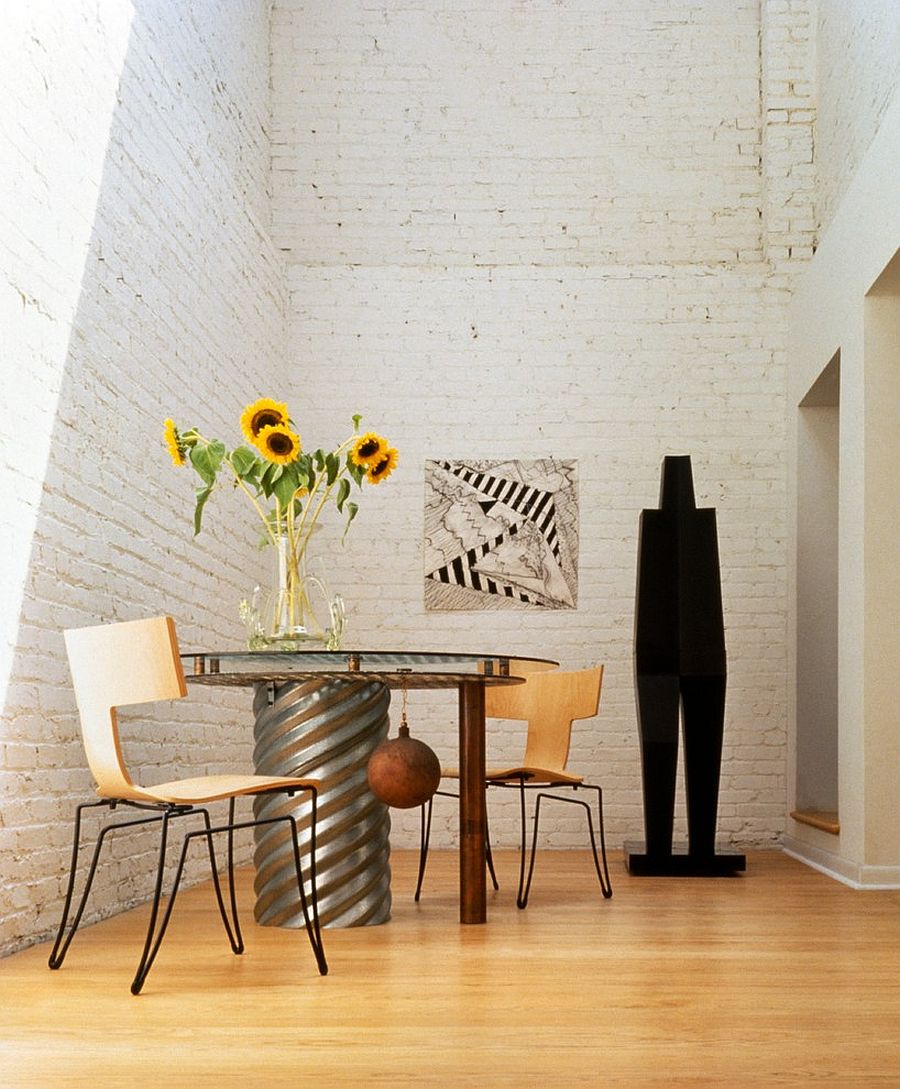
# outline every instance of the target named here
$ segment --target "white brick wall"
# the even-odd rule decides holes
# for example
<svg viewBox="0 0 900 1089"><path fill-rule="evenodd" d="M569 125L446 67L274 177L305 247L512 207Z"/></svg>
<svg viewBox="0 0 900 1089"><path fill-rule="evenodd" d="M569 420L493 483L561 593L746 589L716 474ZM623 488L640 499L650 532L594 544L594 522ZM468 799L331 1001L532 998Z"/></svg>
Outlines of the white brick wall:
<svg viewBox="0 0 900 1089"><path fill-rule="evenodd" d="M227 495L210 507L203 538L190 540L190 480L169 466L158 437L164 415L230 434L239 407L261 391L288 395L307 442L338 440L356 410L401 446L401 467L389 483L368 493L346 550L333 553L331 578L351 602L351 640L555 655L572 668L600 659L608 665L600 718L579 728L572 757L605 785L611 844L642 833L631 662L635 534L639 509L657 504L659 459L666 453L693 453L698 500L718 508L729 657L729 699L719 832L738 843L765 843L782 834L785 798L785 304L793 272L815 246L813 29L819 7L819 77L824 119L816 133L825 224L896 83L895 6L786 0L540 0L276 1L271 17L265 0L204 0L187 6L36 2L3 10L0 233L3 406L0 421L4 609L0 656L3 761L0 770L0 953L48 934L57 914L72 804L88 790L59 628L166 609L179 617L184 643L240 639L234 605L260 573L248 513ZM426 457L577 457L582 504L579 609L556 613L425 614L422 603L422 466ZM207 694L126 729L130 758L168 776L197 763L213 768L250 758L243 696ZM97 899L116 907L146 895L146 844L118 849ZM411 722L446 755L454 751L455 704L443 695L412 694ZM520 739L508 727L491 732L491 755L515 755ZM555 845L582 843L567 817L547 828ZM413 843L413 815L396 814L394 843ZM511 808L498 805L493 832L512 843ZM454 840L452 808L441 807L437 841Z"/></svg>
<svg viewBox="0 0 900 1089"><path fill-rule="evenodd" d="M820 184L819 224L821 233L826 230L880 124L884 111L893 99L900 84L900 7L895 0L818 0L817 73L819 108L816 129L816 153Z"/></svg>
<svg viewBox="0 0 900 1089"><path fill-rule="evenodd" d="M330 437L333 424L355 410L401 445L401 465L389 482L365 493L345 549L330 553L332 580L348 597L350 641L385 647L497 649L559 658L570 669L603 660L607 665L601 717L578 727L572 758L606 785L612 844L641 834L639 775L631 664L636 532L640 508L657 505L660 461L664 453L693 453L698 501L718 508L729 654L729 705L720 831L744 842L765 842L779 833L784 810L784 538L782 297L766 288L766 273L756 264L749 270L633 268L460 270L395 268L290 268L292 358L314 361L327 382L303 411L305 432ZM422 602L423 463L427 457L578 457L581 535L579 601L575 612L426 613ZM455 706L451 697L410 695L411 721L450 763L455 751ZM516 726L492 731L489 750L500 763L521 754ZM498 841L514 842L513 801L497 794L493 829ZM412 845L415 817L394 813L394 844ZM442 827L455 830L451 805L444 802ZM580 844L579 832L565 838L557 829L555 843Z"/></svg>
<svg viewBox="0 0 900 1089"><path fill-rule="evenodd" d="M813 0L765 0L761 36L762 145L763 216L765 255L775 270L791 260L811 258L816 246L816 175L814 163L814 128L816 117L815 79L815 17Z"/></svg>
<svg viewBox="0 0 900 1089"><path fill-rule="evenodd" d="M785 647L784 314L791 264L812 254L810 4L701 2L439 3L313 5L280 0L273 15L273 201L275 235L289 262L290 355L316 389L305 429L323 434L357 410L401 447L401 466L393 480L367 497L345 553L330 560L351 604L351 638L382 645L493 647L558 657L571 668L602 659L607 666L601 716L579 728L572 756L605 786L612 845L643 834L631 659L637 521L641 507L657 505L659 464L665 453L692 453L699 497L718 508L729 654L729 700L720 820L721 836L745 843L771 842L783 829L785 797ZM578 458L581 514L580 601L575 613L424 613L422 592L422 471L425 458L530 456ZM412 696L413 720L448 758L455 749L455 707L444 698ZM515 843L513 802L497 797L491 826L498 842ZM492 731L490 749L499 760L521 751L517 727ZM556 845L583 843L566 816L547 828ZM414 844L415 815L394 815L394 844ZM455 818L445 802L437 831L439 843L455 839Z"/></svg>
<svg viewBox="0 0 900 1089"><path fill-rule="evenodd" d="M4 619L7 655L0 681L4 717L0 729L0 953L47 935L58 917L74 804L90 796L60 632L66 626L170 612L179 620L183 645L241 638L236 603L256 580L260 563L250 516L229 494L210 501L204 535L191 540L192 479L172 466L161 442L164 416L235 437L237 413L258 392L284 390L284 283L282 262L268 235L268 5L262 0L208 0L190 5L139 5L104 3L18 5L3 33L3 199L0 203L3 399L0 434L4 506ZM249 695L205 693L144 719L135 712L124 717L125 754L151 783L200 767L212 770L250 763ZM116 845L94 895L106 912L147 895L155 852L152 835Z"/></svg>
<svg viewBox="0 0 900 1089"><path fill-rule="evenodd" d="M294 261L312 264L499 264L563 266L616 263L716 263L760 256L759 187L759 26L756 0L602 0L472 3L447 2L310 4L299 0L277 2L273 22L274 214L279 241Z"/></svg>

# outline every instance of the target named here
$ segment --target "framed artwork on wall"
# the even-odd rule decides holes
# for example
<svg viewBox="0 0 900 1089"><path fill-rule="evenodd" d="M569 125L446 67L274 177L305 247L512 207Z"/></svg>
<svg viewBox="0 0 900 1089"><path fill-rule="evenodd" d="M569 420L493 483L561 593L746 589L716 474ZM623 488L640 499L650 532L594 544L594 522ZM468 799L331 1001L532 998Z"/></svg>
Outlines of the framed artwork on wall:
<svg viewBox="0 0 900 1089"><path fill-rule="evenodd" d="M532 460L446 460L425 462L425 567L424 590L426 610L573 609L577 603L578 522L576 461L545 458Z"/></svg>

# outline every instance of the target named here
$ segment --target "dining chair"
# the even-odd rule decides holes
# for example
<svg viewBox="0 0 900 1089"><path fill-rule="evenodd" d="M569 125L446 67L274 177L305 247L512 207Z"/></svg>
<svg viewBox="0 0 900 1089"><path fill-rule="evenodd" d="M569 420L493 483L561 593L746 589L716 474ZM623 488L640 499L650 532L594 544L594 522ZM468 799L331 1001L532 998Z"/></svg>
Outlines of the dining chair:
<svg viewBox="0 0 900 1089"><path fill-rule="evenodd" d="M292 849L301 911L320 975L328 972L320 926L316 890L316 810L319 783L315 779L239 774L204 775L147 786L135 782L126 766L119 737L117 707L186 697L187 693L173 618L161 617L67 630L64 635L86 757L100 801L82 803L76 807L72 856L62 917L49 961L50 968L59 969L81 921L104 843L113 830L159 823L160 833L156 878L145 942L131 987L132 994L139 994L157 955L173 909L190 844L195 838L205 839L217 904L232 951L238 955L245 949L238 917L234 879L234 832L240 829L284 822L290 831L288 851ZM310 895L304 889L297 821L291 813L261 819L235 820L236 798L276 793L308 796L310 817L301 820L309 857L306 876ZM129 819L108 821L99 829L80 901L69 923L76 882L84 811L93 808L108 809L107 817L120 808L140 814ZM161 910L170 823L188 815L199 815L203 826L185 833L167 905ZM225 832L229 904L227 912L212 838ZM213 825L207 805L228 800L228 821Z"/></svg>
<svg viewBox="0 0 900 1089"><path fill-rule="evenodd" d="M521 909L527 905L534 869L542 802L552 800L575 804L585 809L594 863L603 898L612 896L605 844L601 786L586 782L567 768L573 721L595 716L598 712L604 666L599 666L577 671L543 671L528 673L523 684L487 686L485 690L485 717L527 721L527 733L522 765L486 770L485 787L517 789L520 800L520 870L516 904ZM432 804L430 800L421 807L420 859L415 899L419 900L425 871L430 835ZM526 793L536 791L529 862L526 875L525 859L527 842ZM598 825L596 834L591 804L573 795L579 791L590 791L596 799ZM494 888L498 888L489 839L486 835L485 853ZM458 768L442 768L442 778L459 779ZM452 791L439 790L437 794L456 797ZM571 789L572 795L554 793L563 788Z"/></svg>

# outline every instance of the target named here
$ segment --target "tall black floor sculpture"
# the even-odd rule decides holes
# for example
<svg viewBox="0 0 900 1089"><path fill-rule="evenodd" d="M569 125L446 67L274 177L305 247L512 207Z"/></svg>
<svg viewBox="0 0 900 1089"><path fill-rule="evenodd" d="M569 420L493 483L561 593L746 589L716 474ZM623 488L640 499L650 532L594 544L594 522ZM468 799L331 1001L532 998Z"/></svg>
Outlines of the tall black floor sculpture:
<svg viewBox="0 0 900 1089"><path fill-rule="evenodd" d="M635 678L642 765L645 845L625 844L628 869L636 875L679 876L721 876L745 869L744 855L716 852L715 839L725 705L726 661L715 508L696 509L690 456L666 457L663 462L659 510L643 510L640 521L635 632ZM679 738L679 717L682 723L688 846L672 848Z"/></svg>

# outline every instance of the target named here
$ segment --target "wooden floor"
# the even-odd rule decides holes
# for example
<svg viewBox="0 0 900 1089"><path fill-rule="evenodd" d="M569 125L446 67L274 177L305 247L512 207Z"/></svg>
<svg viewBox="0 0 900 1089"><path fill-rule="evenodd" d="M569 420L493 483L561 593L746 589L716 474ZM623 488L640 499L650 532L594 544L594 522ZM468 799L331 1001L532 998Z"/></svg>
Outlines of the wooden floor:
<svg viewBox="0 0 900 1089"><path fill-rule="evenodd" d="M521 1086L750 1087L827 1085L839 1089L900 1086L900 892L855 892L778 853L750 853L745 876L707 880L633 878L613 859L614 899L601 902L588 855L546 851L540 856L530 906L523 913L514 908L515 854L498 856L502 891L489 899L489 925L461 927L456 920L456 855L434 852L421 905L412 903L412 855L393 855L394 919L384 926L325 932L331 974L319 978L304 933L255 927L246 895L247 953L235 958L228 950L206 885L186 894L142 996L133 998L128 989L146 915L142 908L90 928L78 936L61 971L47 970L45 945L0 961L0 1085L3 1089L221 1087Z"/></svg>

